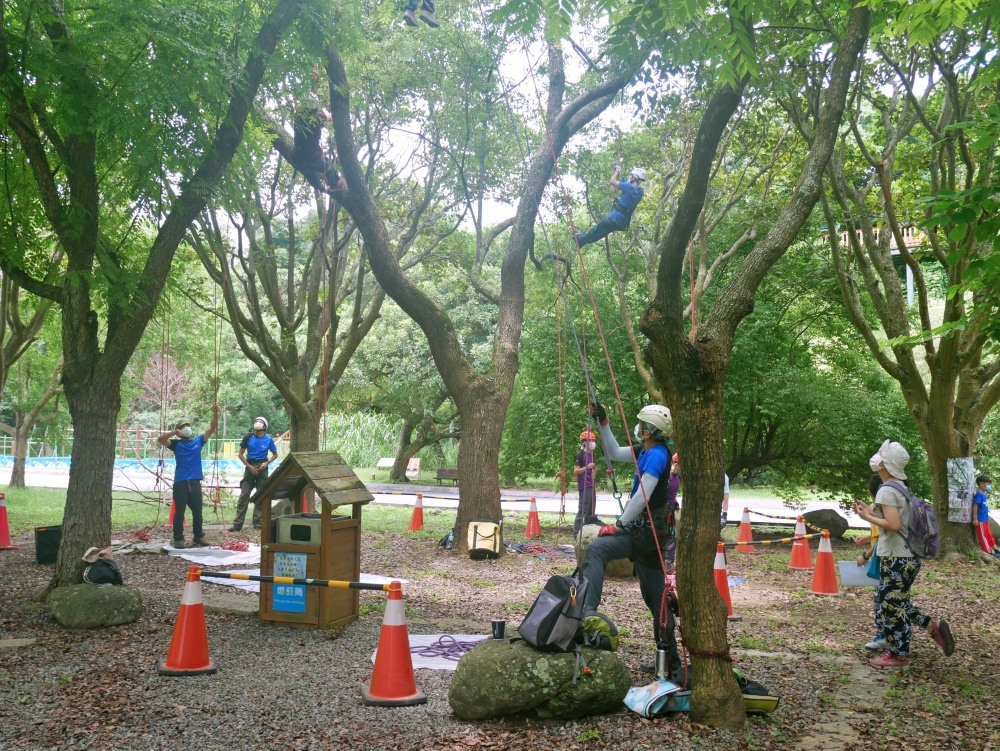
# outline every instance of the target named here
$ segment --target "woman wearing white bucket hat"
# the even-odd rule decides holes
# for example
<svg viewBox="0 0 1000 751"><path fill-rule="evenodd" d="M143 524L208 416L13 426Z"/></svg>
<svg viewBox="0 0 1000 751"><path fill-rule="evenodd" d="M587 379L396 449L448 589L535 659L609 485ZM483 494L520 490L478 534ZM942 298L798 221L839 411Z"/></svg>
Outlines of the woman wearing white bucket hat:
<svg viewBox="0 0 1000 751"><path fill-rule="evenodd" d="M910 457L905 448L899 443L886 440L870 461L871 469L881 477L883 484L876 494L874 508L862 502L855 502L854 511L864 520L879 527L881 531L876 552L880 560L880 578L875 593L875 615L877 631L885 642L875 647L889 650L885 654L869 661L874 667L903 667L908 665L913 623L926 630L948 657L954 652L954 640L947 622L930 618L913 605L910 599L910 589L921 568L921 562L907 546L907 536L912 510L905 493L899 489L906 481L905 469Z"/></svg>

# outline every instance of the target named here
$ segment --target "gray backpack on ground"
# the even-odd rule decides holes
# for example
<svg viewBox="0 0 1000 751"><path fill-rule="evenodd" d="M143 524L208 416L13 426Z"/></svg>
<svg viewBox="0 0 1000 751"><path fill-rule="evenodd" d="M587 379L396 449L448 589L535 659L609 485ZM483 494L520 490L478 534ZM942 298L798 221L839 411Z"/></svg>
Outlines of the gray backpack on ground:
<svg viewBox="0 0 1000 751"><path fill-rule="evenodd" d="M518 633L530 646L541 651L554 652L574 652L574 642L582 618L587 587L587 583L576 570L571 576L552 576L537 597L524 620L518 628Z"/></svg>

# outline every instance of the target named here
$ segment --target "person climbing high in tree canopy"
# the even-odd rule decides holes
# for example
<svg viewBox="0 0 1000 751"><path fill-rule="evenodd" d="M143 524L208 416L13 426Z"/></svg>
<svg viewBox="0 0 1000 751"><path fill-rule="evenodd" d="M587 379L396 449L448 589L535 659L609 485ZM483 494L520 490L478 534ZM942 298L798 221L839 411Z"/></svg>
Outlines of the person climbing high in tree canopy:
<svg viewBox="0 0 1000 751"><path fill-rule="evenodd" d="M646 179L647 173L643 168L636 168L632 170L627 181L621 182L619 177L623 169L621 165L617 165L610 179L610 183L621 194L610 214L585 233L574 233L574 238L580 247L596 242L604 238L612 232L626 230L629 226L632 214L644 196L644 191L639 185Z"/></svg>
<svg viewBox="0 0 1000 751"><path fill-rule="evenodd" d="M439 28L439 23L435 14L435 4L434 0L422 0L419 18L432 28ZM412 27L418 27L417 14L418 0L408 0L405 12L403 18L405 23Z"/></svg>
<svg viewBox="0 0 1000 751"><path fill-rule="evenodd" d="M326 109L321 107L318 97L311 93L306 99L296 115L293 123L294 139L294 151L289 157L289 162L302 174L312 187L327 194L333 189L340 186L340 179L334 167L333 159L325 153L321 145L322 130L325 123L331 120L331 115Z"/></svg>

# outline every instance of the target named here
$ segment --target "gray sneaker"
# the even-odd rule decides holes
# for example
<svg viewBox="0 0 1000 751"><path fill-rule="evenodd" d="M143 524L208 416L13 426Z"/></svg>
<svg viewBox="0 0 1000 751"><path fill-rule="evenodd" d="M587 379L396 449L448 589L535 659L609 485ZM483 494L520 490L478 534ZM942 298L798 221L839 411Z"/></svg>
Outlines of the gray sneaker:
<svg viewBox="0 0 1000 751"><path fill-rule="evenodd" d="M434 12L423 7L420 12L420 18L429 26L433 28L439 28L439 23Z"/></svg>
<svg viewBox="0 0 1000 751"><path fill-rule="evenodd" d="M407 10L404 12L403 19L405 24L412 27L416 27L419 25L415 14L413 10Z"/></svg>
<svg viewBox="0 0 1000 751"><path fill-rule="evenodd" d="M883 638L876 638L865 644L864 648L869 651L889 651L889 643Z"/></svg>

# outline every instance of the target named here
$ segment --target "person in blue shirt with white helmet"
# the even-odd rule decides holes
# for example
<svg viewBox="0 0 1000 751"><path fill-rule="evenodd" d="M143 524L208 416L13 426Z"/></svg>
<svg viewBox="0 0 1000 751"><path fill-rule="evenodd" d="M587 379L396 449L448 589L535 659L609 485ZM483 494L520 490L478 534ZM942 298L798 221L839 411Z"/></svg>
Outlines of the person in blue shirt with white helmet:
<svg viewBox="0 0 1000 751"><path fill-rule="evenodd" d="M228 528L230 532L239 532L242 528L252 493L256 491L254 498L254 510L252 518L253 527L259 530L261 526L262 510L259 500L259 491L266 481L269 473L269 464L277 458L278 454L276 445L272 437L267 434L268 422L262 415L254 419L253 430L243 438L238 456L245 466L245 472L240 484L241 492L232 526Z"/></svg>
<svg viewBox="0 0 1000 751"><path fill-rule="evenodd" d="M619 446L612 432L605 409L595 402L591 410L598 420L601 438L608 456L613 461L634 463L636 467L630 499L615 524L601 527L598 538L586 546L581 573L588 584L584 605L584 613L597 610L602 596L606 567L610 561L628 557L634 563L643 599L653 616L653 633L658 649L666 649L668 656L668 669L673 676L682 668L677 645L673 613L668 609L664 627L660 626L661 604L665 587L664 565L672 571L676 546L676 534L674 518L677 503L669 500L669 480L672 421L670 410L662 405L648 405L638 412L640 445L634 449L629 446Z"/></svg>
<svg viewBox="0 0 1000 751"><path fill-rule="evenodd" d="M219 405L215 402L210 425L202 435L194 436L190 421L186 419L179 420L175 429L159 436L156 441L174 453L176 465L174 478L173 495L175 506L173 525L173 548L184 548L183 522L186 508L191 508L192 526L194 546L204 546L208 544L203 535L202 516L202 506L203 502L201 482L203 478L201 455L203 447L217 429Z"/></svg>
<svg viewBox="0 0 1000 751"><path fill-rule="evenodd" d="M609 215L583 234L575 233L574 238L580 247L597 242L613 232L626 230L629 226L631 217L644 195L644 191L640 186L647 176L646 171L642 168L636 168L632 170L627 181L620 181L619 177L622 171L622 165L617 165L610 179L610 183L621 193L613 209Z"/></svg>

